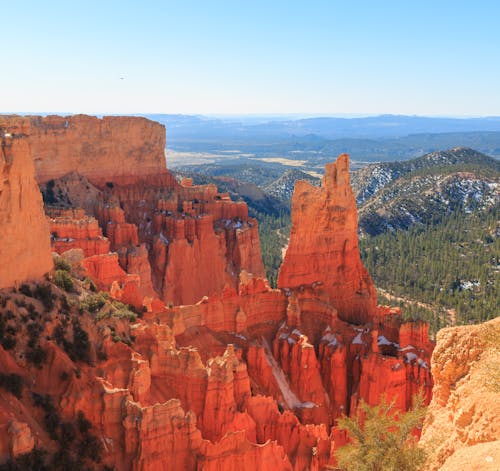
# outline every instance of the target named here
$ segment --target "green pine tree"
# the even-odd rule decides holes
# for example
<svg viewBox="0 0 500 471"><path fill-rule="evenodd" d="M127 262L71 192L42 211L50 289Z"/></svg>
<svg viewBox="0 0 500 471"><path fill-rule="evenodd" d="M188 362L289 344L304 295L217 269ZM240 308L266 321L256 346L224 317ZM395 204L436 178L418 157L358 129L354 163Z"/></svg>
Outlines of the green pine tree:
<svg viewBox="0 0 500 471"><path fill-rule="evenodd" d="M344 417L339 420L338 425L339 429L347 431L351 443L339 449L336 454L339 468L348 471L415 471L421 468L426 458L425 450L418 446L416 437L411 433L414 429L421 426L426 410L423 404L423 395L417 395L414 401L414 407L408 412L395 411L394 402L388 403L383 397L381 403L373 407L361 401L356 417Z"/></svg>

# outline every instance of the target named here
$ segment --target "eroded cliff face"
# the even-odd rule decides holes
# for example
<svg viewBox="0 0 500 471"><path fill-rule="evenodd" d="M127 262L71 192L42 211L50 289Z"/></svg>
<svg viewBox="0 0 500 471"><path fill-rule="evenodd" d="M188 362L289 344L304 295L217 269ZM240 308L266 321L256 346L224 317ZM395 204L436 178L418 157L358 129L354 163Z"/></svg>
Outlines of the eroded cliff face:
<svg viewBox="0 0 500 471"><path fill-rule="evenodd" d="M226 285L237 288L239 273L243 270L262 277L264 273L256 220L249 218L246 204L231 201L227 195L219 194L215 185L195 186L188 180L181 186L167 169L165 159L165 127L155 122L137 117L96 117L77 115L68 117L51 116L43 117L0 116L0 129L13 135L22 136L35 165L36 178L43 191L47 207L71 209L65 212L49 210L53 249L59 253L72 248L82 248L86 256L104 255L110 250L118 252L121 267L129 273L141 275L140 295L161 298L164 302L176 304L192 304L204 297L222 292Z"/></svg>
<svg viewBox="0 0 500 471"><path fill-rule="evenodd" d="M125 181L146 175L152 175L165 170L165 128L160 124L144 118L107 116L101 119L92 116L80 115L63 117L59 116L31 116L27 117L0 115L0 127L12 134L29 136L29 142L35 166L37 181L43 183L75 171L86 177L95 184L104 185L110 176L116 180Z"/></svg>
<svg viewBox="0 0 500 471"><path fill-rule="evenodd" d="M61 459L59 447L68 423L81 425L80 411L90 424L87 432L78 432L64 459L81 459L89 468L97 467L90 456L74 457L80 440L101 445L102 463L120 470L184 469L189 470L320 470L335 465L335 450L347 440L336 428L336 418L354 412L361 399L376 405L383 393L403 411L409 407L414 393L423 390L430 401L432 382L429 366L432 347L425 323L402 323L400 310L377 306L371 281L360 261L356 233L356 210L349 184L347 155L328 166L321 190L299 183L294 198L292 240L280 276L280 289L271 289L264 278L256 220L250 219L245 203L234 202L211 185L195 186L188 180L178 183L163 164L152 175L127 173L105 161L100 178L78 164L85 155L96 164L116 148L131 156L125 167L130 170L138 161L159 162L156 150L151 157L142 131L131 131L133 143L107 143L102 152L90 145L79 153L69 152L68 125L59 119L43 120L45 138L34 132L34 139L45 142L55 160L64 157L64 175L47 169L41 176L52 236L52 246L70 266L74 288L66 293L56 286L23 288L23 293L0 292L0 312L10 339L0 351L0 373L16 373L25 387L20 396L0 388L0 462L38 447L48 450L52 459ZM87 124L83 139L98 135L105 123L76 116ZM15 120L9 125L28 134L38 120L31 118L20 123ZM62 428L46 421L40 403L65 424ZM137 318L116 300L133 305L141 317ZM117 130L106 138L120 138L123 122L117 120ZM134 124L143 129L143 119ZM96 294L92 288L109 294Z"/></svg>
<svg viewBox="0 0 500 471"><path fill-rule="evenodd" d="M0 288L16 285L26 280L38 279L53 268L49 238L49 228L44 216L41 196L34 177L34 169L28 140L23 137L14 137L5 130L0 123L0 225L1 231L0 256Z"/></svg>
<svg viewBox="0 0 500 471"><path fill-rule="evenodd" d="M430 453L428 470L446 469L497 470L500 466L500 317L481 325L446 328L438 332L436 345L432 358L432 371L435 382L432 400L429 407L422 434L421 443Z"/></svg>
<svg viewBox="0 0 500 471"><path fill-rule="evenodd" d="M326 165L321 188L316 187L305 181L297 181L292 199L292 226L289 243L279 275L278 284L280 288L299 288L303 286L320 285L330 303L337 309L339 317L343 320L360 323L366 323L374 316L376 309L376 293L371 279L360 259L357 235L357 212L355 199L349 181L349 155L341 154L335 163Z"/></svg>

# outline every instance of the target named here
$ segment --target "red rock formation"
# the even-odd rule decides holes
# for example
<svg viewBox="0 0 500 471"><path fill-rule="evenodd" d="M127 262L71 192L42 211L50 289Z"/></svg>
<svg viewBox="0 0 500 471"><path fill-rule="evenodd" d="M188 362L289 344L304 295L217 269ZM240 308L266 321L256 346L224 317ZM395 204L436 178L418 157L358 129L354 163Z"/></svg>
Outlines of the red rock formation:
<svg viewBox="0 0 500 471"><path fill-rule="evenodd" d="M140 282L139 291L143 297L148 296L152 297L156 296L153 287L151 276L151 268L148 257L148 252L145 244L123 247L118 250L119 260L120 265L128 274L135 274L139 276Z"/></svg>
<svg viewBox="0 0 500 471"><path fill-rule="evenodd" d="M52 249L60 254L70 249L79 248L83 250L85 257L106 254L110 251L110 245L109 240L103 237L102 232L95 218L87 216L83 210L50 210L48 213L50 226Z"/></svg>
<svg viewBox="0 0 500 471"><path fill-rule="evenodd" d="M253 219L243 220L238 218L246 213L238 210L243 206L238 203L213 201L211 209L201 203L192 210L192 216L185 213L175 215L173 210L157 209L153 219L152 232L158 235L153 238L153 274L157 281L156 285L164 300L176 304L191 304L198 301L204 296L214 295L222 291L226 284L236 287L239 273L243 270L250 272L257 276L263 276L264 272L260 250L257 222ZM216 211L222 207L226 207L228 211ZM169 207L160 203L159 208ZM215 219L222 215L225 219ZM233 217L238 219L229 219L225 217ZM210 211L207 215L204 211Z"/></svg>
<svg viewBox="0 0 500 471"><path fill-rule="evenodd" d="M189 470L273 469L280 470L319 470L334 462L334 449L347 441L335 427L335 418L355 411L361 398L374 405L384 393L402 409L408 408L413 394L423 387L429 398L432 381L428 366L431 347L425 324L402 323L399 311L376 306L374 287L359 258L355 204L349 185L347 156L328 166L321 190L299 182L294 196L292 237L279 280L282 290L271 290L263 276L256 220L249 218L246 204L233 202L213 185L195 186L187 179L180 185L166 169L163 154L164 138L158 137L161 127L141 118L0 118L0 125L30 136L21 142L33 142L23 153L35 159L41 182L78 170L86 177L77 178L74 173L53 184L69 194L62 201L81 205L86 210L50 210L55 249L77 248L66 255L77 274L79 262L101 290L109 291L112 297L148 309L136 322L78 311L78 303L91 293L85 292L85 282L75 281L79 294L55 292L53 312L45 312L41 302L7 298L25 295L0 293L0 315L18 320L19 340L10 353L0 348L0 372L16 372L31 391L51 396L62 421L74 422L79 411L83 411L104 448L103 464L122 470L184 469ZM44 429L44 414L34 406L27 392L19 399L0 388L0 461L38 446L52 451L56 445ZM47 359L40 369L28 364L25 353L31 336L19 320L30 319L37 310L48 315L35 319L41 330L37 336ZM80 324L89 337L88 361L75 358L73 341L80 349L86 341L72 337ZM14 243L0 234L0 247ZM87 186L96 201L84 197Z"/></svg>
<svg viewBox="0 0 500 471"><path fill-rule="evenodd" d="M104 205L106 206L96 206L95 210L97 218L100 222L101 226L105 228L105 233L111 243L111 249L116 250L121 247L132 245L138 245L138 238L137 227L133 224L125 222L125 213L120 207L116 206Z"/></svg>
<svg viewBox="0 0 500 471"><path fill-rule="evenodd" d="M133 305L139 308L143 306L143 297L140 292L141 280L139 275L127 274L120 266L118 262L118 254L114 253L107 253L109 254L91 256L82 260L82 265L88 275L96 284L99 290L109 291L112 297L116 299Z"/></svg>
<svg viewBox="0 0 500 471"><path fill-rule="evenodd" d="M60 177L76 170L98 186L103 186L108 181L134 181L139 177L165 171L165 127L157 123L144 118L107 116L100 119L92 116L78 115L65 117L55 116L42 117L38 116L25 117L0 115L0 127L10 133L28 135L31 148L31 154L35 163L36 177L39 183Z"/></svg>
<svg viewBox="0 0 500 471"><path fill-rule="evenodd" d="M94 184L101 190L94 205L93 212L111 245L111 250L121 251L135 247L142 241L150 250L147 258L154 261L151 271L146 265L146 258L142 257L139 269L147 278L143 284L143 291L152 294L151 282L164 301L176 304L190 304L198 301L204 296L216 295L227 285L237 288L239 274L243 269L257 276L264 276L256 220L249 219L246 203L231 201L228 195L218 193L214 185L193 186L189 180L180 185L166 168L164 151L165 143L164 127L145 118L107 117L100 119L88 116L79 115L70 117L32 117L0 116L0 128L27 136L35 165L38 182L42 184L63 177L64 183L55 182L57 189L68 193L61 203L75 202L83 205L88 212L90 205L84 190L85 185L95 193ZM72 237L70 228L59 228L68 235L60 236L55 247L59 252L66 248L82 247L87 255L104 254L104 245L96 246L96 238L86 236ZM122 266L128 270L128 262L121 256ZM80 244L65 239L83 239ZM76 171L81 176L80 180L74 175Z"/></svg>
<svg viewBox="0 0 500 471"><path fill-rule="evenodd" d="M199 465L199 469L206 471L216 471L220 470L235 471L239 471L245 469L257 469L263 471L292 471L292 466L282 447L281 447L274 442L270 442L263 445L259 445L251 443L245 438L245 434L241 431L226 435L221 442L214 444L208 443L203 454L200 458Z"/></svg>
<svg viewBox="0 0 500 471"><path fill-rule="evenodd" d="M27 280L40 278L53 267L50 246L49 230L47 222L43 213L41 196L34 178L34 169L28 140L23 137L11 136L0 122L0 173L2 177L0 183L0 224L1 230L0 253L0 288L16 285Z"/></svg>
<svg viewBox="0 0 500 471"><path fill-rule="evenodd" d="M355 200L349 181L349 159L347 154L342 154L335 163L326 165L321 189L313 186L305 181L297 181L292 200L292 226L289 244L279 273L278 286L282 288L299 288L306 285L320 285L341 319L358 323L364 323L372 319L376 311L376 293L370 277L361 262L359 253L357 235L357 212Z"/></svg>

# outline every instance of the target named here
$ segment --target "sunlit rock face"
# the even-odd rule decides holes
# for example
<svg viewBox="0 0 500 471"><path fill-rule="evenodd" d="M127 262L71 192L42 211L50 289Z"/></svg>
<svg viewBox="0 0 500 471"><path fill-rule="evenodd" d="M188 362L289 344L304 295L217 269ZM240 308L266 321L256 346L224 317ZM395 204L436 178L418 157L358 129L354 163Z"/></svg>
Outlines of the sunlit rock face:
<svg viewBox="0 0 500 471"><path fill-rule="evenodd" d="M495 470L500 467L500 429L498 425L500 416L499 385L500 345L500 317L480 325L445 328L438 332L436 344L432 357L432 371L435 382L432 401L429 406L422 434L421 442L430 452L427 469L434 470L441 469L445 470L460 469Z"/></svg>
<svg viewBox="0 0 500 471"><path fill-rule="evenodd" d="M0 233L0 246L18 249L22 268L6 286L39 276L51 268L50 245L79 275L74 293L65 293L53 284L54 306L45 309L40 301L11 290L0 290L0 316L8 318L9 332L20 331L16 345L0 349L0 374L18 374L25 388L20 397L0 388L0 463L38 447L53 453L58 446L47 430L44 413L35 403L32 394L49 395L62 423L76 423L79 412L84 414L103 450L101 463L84 462L92 470L106 465L121 470L317 470L335 465L335 450L346 443L346 436L336 428L337 418L356 412L360 399L376 405L383 393L402 410L410 408L413 394L422 390L430 401L432 382L429 366L432 347L425 323L403 323L399 310L376 305L375 289L360 260L357 242L356 208L349 183L347 155L328 165L321 189L299 181L293 197L293 225L289 249L280 272L279 289L271 289L264 277L257 221L249 217L246 203L232 201L213 185L193 186L189 179L179 183L167 169L164 157L164 127L141 118L97 118L78 116L70 118L0 117L1 129L19 135L3 150L5 182L12 184L21 174L11 156L22 155L32 183L16 193L2 193L1 221L17 223L15 202L30 205L32 236L24 224ZM31 323L29 313L37 319L40 346L47 354L39 368L26 361L27 336L22 324ZM139 318L113 317L109 303L118 301L133 305ZM82 301L96 295L95 290L109 293L98 297L106 305L103 312L81 309ZM75 357L71 344L86 337L77 328L83 329L88 337L87 358ZM35 167L46 201L47 218L43 215L40 196L33 179ZM27 265L34 267L32 276L23 271Z"/></svg>
<svg viewBox="0 0 500 471"><path fill-rule="evenodd" d="M39 279L53 267L50 246L49 226L44 215L41 195L35 180L33 161L31 157L30 144L27 138L23 136L14 136L0 124L0 253L0 288L17 285L28 280Z"/></svg>
<svg viewBox="0 0 500 471"><path fill-rule="evenodd" d="M165 170L165 128L160 124L144 118L130 117L105 117L101 119L92 116L78 115L65 117L57 116L40 117L36 116L26 117L3 115L0 119L0 128L4 128L11 134L28 136L35 167L36 178L39 183L58 178L75 171L88 178L92 183L102 185L110 178L122 181L129 181L135 177L154 174Z"/></svg>
<svg viewBox="0 0 500 471"><path fill-rule="evenodd" d="M320 188L314 186L305 181L297 181L292 199L292 226L289 245L279 274L278 285L282 288L299 288L303 286L319 285L329 301L337 309L339 318L349 322L366 323L376 315L376 293L371 279L360 259L357 234L357 212L355 199L349 181L349 158L347 154L341 154L336 162L326 165L324 177Z"/></svg>

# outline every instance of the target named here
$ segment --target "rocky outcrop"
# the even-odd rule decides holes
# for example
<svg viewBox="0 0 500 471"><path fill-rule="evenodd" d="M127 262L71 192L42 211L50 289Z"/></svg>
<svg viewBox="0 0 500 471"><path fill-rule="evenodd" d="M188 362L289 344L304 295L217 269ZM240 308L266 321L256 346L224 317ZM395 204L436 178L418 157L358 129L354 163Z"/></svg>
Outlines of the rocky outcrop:
<svg viewBox="0 0 500 471"><path fill-rule="evenodd" d="M51 269L53 265L50 248L49 228L43 212L41 196L34 177L34 170L29 141L25 137L12 136L0 123L0 223L1 231L0 254L0 288L16 285L28 280L40 278Z"/></svg>
<svg viewBox="0 0 500 471"><path fill-rule="evenodd" d="M500 411L500 317L481 325L446 328L438 332L436 347L432 356L432 371L435 383L432 400L429 407L420 442L430 453L428 470L451 469L457 464L462 469L497 469L500 465L499 443L500 439L500 427L499 423Z"/></svg>
<svg viewBox="0 0 500 471"><path fill-rule="evenodd" d="M92 116L78 115L64 117L58 116L29 116L25 117L4 115L0 117L0 128L11 134L29 136L32 157L34 161L37 181L43 183L63 176L75 170L98 186L103 186L108 181L133 181L142 176L165 172L165 127L157 123L144 118L106 116L101 119Z"/></svg>
<svg viewBox="0 0 500 471"><path fill-rule="evenodd" d="M280 289L271 289L264 278L257 222L248 216L246 204L233 201L213 185L193 186L189 179L179 184L166 168L157 126L139 118L98 119L79 116L71 118L0 118L9 131L27 135L23 142L33 141L33 149L26 151L38 167L51 227L53 248L72 266L73 288L68 293L53 285L0 292L0 327L9 339L0 350L0 373L15 372L26 391L0 389L0 462L36 447L46 448L55 459L60 459L62 444L74 455L76 446L67 443L59 429L78 423L78 440L103 446L102 464L121 471L166 469L205 470L269 469L302 471L324 469L335 462L335 449L346 443L346 437L335 428L339 415L354 413L361 399L375 405L384 393L403 410L409 407L413 394L423 388L429 399L432 382L428 366L431 348L425 323L402 323L400 310L376 306L374 287L359 258L356 231L356 209L349 185L348 158L344 155L328 167L321 190L300 182L294 195L292 240L280 275ZM109 292L110 296L92 293L93 286L86 277L92 278L98 290ZM135 305L138 317L115 299ZM46 422L48 414L60 419L61 425ZM96 439L80 435L90 428Z"/></svg>
<svg viewBox="0 0 500 471"><path fill-rule="evenodd" d="M110 251L110 243L108 239L104 237L96 219L86 215L83 209L75 210L51 210L47 211L50 227L52 249L59 254L71 249L82 249L85 257L106 254Z"/></svg>
<svg viewBox="0 0 500 471"><path fill-rule="evenodd" d="M279 275L278 287L295 289L305 286L320 285L328 299L338 312L338 316L345 321L365 323L373 319L376 311L376 292L370 277L360 260L357 235L357 214L355 198L349 183L349 156L343 153L335 162L326 166L321 188L316 187L305 181L297 181L292 200L292 226L289 243Z"/></svg>

